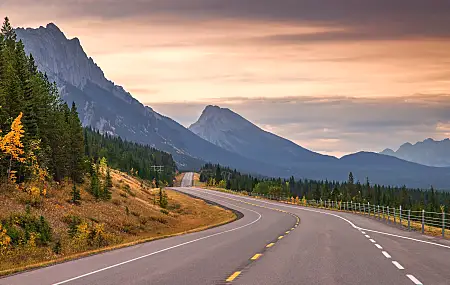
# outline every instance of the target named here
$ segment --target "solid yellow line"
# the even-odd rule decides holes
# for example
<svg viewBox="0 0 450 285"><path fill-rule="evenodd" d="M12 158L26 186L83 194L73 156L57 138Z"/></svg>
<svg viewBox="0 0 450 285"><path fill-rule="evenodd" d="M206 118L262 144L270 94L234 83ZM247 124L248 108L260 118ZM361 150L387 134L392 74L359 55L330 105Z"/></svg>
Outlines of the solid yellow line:
<svg viewBox="0 0 450 285"><path fill-rule="evenodd" d="M275 243L271 243L267 245L266 248L268 248L272 247Z"/></svg>
<svg viewBox="0 0 450 285"><path fill-rule="evenodd" d="M234 273L227 279L226 280L227 282L231 282L232 281L236 278L241 274L241 271L238 271Z"/></svg>
<svg viewBox="0 0 450 285"><path fill-rule="evenodd" d="M263 255L261 254L256 254L250 259L252 260L256 260Z"/></svg>
<svg viewBox="0 0 450 285"><path fill-rule="evenodd" d="M283 238L283 236L279 236L278 238L279 240Z"/></svg>

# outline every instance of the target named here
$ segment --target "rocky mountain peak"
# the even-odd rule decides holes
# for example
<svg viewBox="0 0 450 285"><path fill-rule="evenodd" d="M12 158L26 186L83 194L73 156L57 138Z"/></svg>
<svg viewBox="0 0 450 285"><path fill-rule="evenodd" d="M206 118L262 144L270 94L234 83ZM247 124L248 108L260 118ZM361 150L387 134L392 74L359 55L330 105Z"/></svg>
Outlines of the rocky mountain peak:
<svg viewBox="0 0 450 285"><path fill-rule="evenodd" d="M236 130L247 128L259 128L238 114L234 112L227 108L222 108L218 106L208 105L203 111L197 122L196 122L190 126L190 130L196 130L195 133L202 132L201 129L215 129L223 131Z"/></svg>

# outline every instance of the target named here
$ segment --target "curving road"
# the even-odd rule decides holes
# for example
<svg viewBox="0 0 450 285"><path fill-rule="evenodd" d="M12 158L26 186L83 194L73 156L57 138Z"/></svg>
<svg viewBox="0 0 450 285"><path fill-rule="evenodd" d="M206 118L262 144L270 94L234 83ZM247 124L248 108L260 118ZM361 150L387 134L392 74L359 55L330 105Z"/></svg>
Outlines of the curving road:
<svg viewBox="0 0 450 285"><path fill-rule="evenodd" d="M48 267L0 279L0 284L34 284L222 284L344 284L450 284L450 273L448 266L450 259L450 244L445 241L425 237L417 233L403 231L372 219L346 213L339 213L284 204L190 187L193 174L186 174L181 187L175 190L221 204L242 213L243 217L232 223L204 231L146 243ZM300 225L297 216L301 219Z"/></svg>

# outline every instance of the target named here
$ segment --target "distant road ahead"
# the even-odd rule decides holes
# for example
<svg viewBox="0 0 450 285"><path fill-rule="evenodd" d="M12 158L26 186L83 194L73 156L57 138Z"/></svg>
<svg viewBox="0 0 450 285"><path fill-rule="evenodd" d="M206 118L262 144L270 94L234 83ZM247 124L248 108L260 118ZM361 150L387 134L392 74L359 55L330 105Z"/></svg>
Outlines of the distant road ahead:
<svg viewBox="0 0 450 285"><path fill-rule="evenodd" d="M374 220L350 214L331 212L283 204L190 187L180 187L175 190L218 203L241 212L245 216L232 223L204 231L151 242L24 273L0 280L0 284L14 285L41 284L190 284L196 285L225 284L274 284L278 285L291 284L410 284L450 284L450 244L393 228ZM190 185L191 174L186 174L182 186ZM302 219L297 228L296 215Z"/></svg>

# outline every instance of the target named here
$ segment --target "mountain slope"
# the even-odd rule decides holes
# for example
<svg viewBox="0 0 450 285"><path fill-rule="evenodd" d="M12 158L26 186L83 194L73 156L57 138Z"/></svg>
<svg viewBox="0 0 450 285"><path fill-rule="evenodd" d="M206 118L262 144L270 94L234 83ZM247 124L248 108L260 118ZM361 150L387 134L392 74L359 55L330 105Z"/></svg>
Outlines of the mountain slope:
<svg viewBox="0 0 450 285"><path fill-rule="evenodd" d="M68 40L55 24L48 24L47 26L36 29L16 29L17 37L23 41L27 53L32 54L40 70L46 73L51 81L56 82L62 98L70 104L72 101L76 103L83 126L90 126L104 133L121 137L127 140L148 145L172 154L180 169L198 169L203 162L213 162L267 175L278 171L269 165L259 164L223 149L197 136L173 120L159 114L135 99L121 87L106 79L101 69L86 55L77 38Z"/></svg>
<svg viewBox="0 0 450 285"><path fill-rule="evenodd" d="M290 166L298 165L304 163L334 163L338 160L333 157L319 154L306 149L288 140L261 129L244 118L228 109L215 106L207 106L196 123L192 124L189 128L191 131L203 138L225 149L257 161L268 162L279 165Z"/></svg>
<svg viewBox="0 0 450 285"><path fill-rule="evenodd" d="M416 144L406 143L401 146L396 152L390 149L385 149L381 154L392 156L409 161L419 163L425 165L431 166L446 167L450 167L450 139L445 139L441 141L436 141L430 138L429 138L421 142L417 142Z"/></svg>
<svg viewBox="0 0 450 285"><path fill-rule="evenodd" d="M259 128L244 118L228 109L220 108L216 106L207 106L197 122L191 125L189 129L203 138L223 148L254 160L262 162L269 162L280 167L286 168L298 178L325 179L341 181L345 179L351 171L357 180L364 181L368 177L372 183L388 185L406 185L412 187L428 188L431 184L439 188L450 189L450 168L438 168L430 167L388 156L369 152L362 152L345 156L339 159L312 152L285 139L270 133Z"/></svg>

